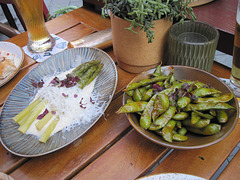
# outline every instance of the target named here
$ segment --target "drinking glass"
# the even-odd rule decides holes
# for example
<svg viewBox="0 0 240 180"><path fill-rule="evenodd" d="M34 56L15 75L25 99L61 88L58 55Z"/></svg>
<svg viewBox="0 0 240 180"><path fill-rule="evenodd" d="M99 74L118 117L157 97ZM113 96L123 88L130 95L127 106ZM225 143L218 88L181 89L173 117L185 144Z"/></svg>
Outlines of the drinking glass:
<svg viewBox="0 0 240 180"><path fill-rule="evenodd" d="M214 27L202 22L196 21L194 22L190 21L186 21L183 23L177 23L173 24L169 31L168 43L167 64L170 65L184 65L199 68L211 72L217 45L219 37L219 33Z"/></svg>
<svg viewBox="0 0 240 180"><path fill-rule="evenodd" d="M230 79L231 85L234 89L236 95L240 97L240 0L239 0L237 9L236 22L235 32L234 41L233 57L233 61L232 66Z"/></svg>
<svg viewBox="0 0 240 180"><path fill-rule="evenodd" d="M42 0L14 0L16 5L20 12L22 16L28 32L28 42L27 46L29 50L30 51L34 53L39 53L44 52L50 49L55 45L55 41L54 39L49 33L45 25L45 23L43 15L43 4Z"/></svg>

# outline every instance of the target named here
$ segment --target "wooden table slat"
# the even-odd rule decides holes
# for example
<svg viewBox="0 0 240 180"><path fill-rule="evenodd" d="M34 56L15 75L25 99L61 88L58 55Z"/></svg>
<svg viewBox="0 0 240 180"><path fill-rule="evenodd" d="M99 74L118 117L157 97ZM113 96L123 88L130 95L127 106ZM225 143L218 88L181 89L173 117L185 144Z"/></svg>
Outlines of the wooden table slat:
<svg viewBox="0 0 240 180"><path fill-rule="evenodd" d="M209 24L210 24L218 29L231 34L234 34L235 30L235 24L237 5L238 1L236 0L215 0L210 3L197 7L193 8L195 15L196 13L197 19L197 20L205 22Z"/></svg>
<svg viewBox="0 0 240 180"><path fill-rule="evenodd" d="M234 157L232 160L224 170L222 174L218 177L218 180L235 180L240 179L240 172L239 174L240 170L240 151L238 151L238 152Z"/></svg>
<svg viewBox="0 0 240 180"><path fill-rule="evenodd" d="M224 161L236 146L240 140L240 120L236 126L232 133L223 140L216 144L204 148L192 150L175 150L150 174L155 174L171 172L176 173L183 173L190 174L208 179L210 179L218 169ZM194 167L191 166L194 164Z"/></svg>
<svg viewBox="0 0 240 180"><path fill-rule="evenodd" d="M89 27L83 24L79 24L70 29L66 31L58 33L58 36L64 39L67 39L68 42L80 39L87 35L88 35L92 33L96 32L96 31Z"/></svg>
<svg viewBox="0 0 240 180"><path fill-rule="evenodd" d="M79 179L84 180L93 179L97 180L106 179L136 179L139 175L143 175L151 169L170 149L164 147L156 144L148 140L134 130L130 132L115 144L107 151L100 157L84 169L84 171L76 175L73 179Z"/></svg>
<svg viewBox="0 0 240 180"><path fill-rule="evenodd" d="M118 77L118 82L115 94L113 100L105 113L93 127L80 138L68 146L53 153L44 156L33 158L24 158L16 156L10 153L0 144L0 171L8 173L15 179L67 179L71 178L78 179L134 179L146 175L154 165L156 165L170 149L153 143L143 137L132 128L124 114L119 115L114 112L122 105L122 89L137 75L126 72L117 66ZM175 150L155 168L152 174L171 172L178 172L196 175L202 177L211 178L240 140L240 121L231 134L222 141L216 144L205 148L193 150ZM80 8L50 21L46 23L49 32L55 34L68 41L72 41L83 37L89 34L109 28L111 26L109 18L103 20L100 14L88 10L84 8ZM231 36L230 40L227 41L231 43L235 25L236 1L217 0L208 4L194 8L199 20L204 21L218 28L223 33ZM2 103L6 100L8 95L26 73L39 64L26 55L24 64L20 72L8 83L4 86L0 88L0 111ZM214 62L212 73L219 77L230 78L230 69ZM233 167L238 165L239 152L220 177L221 179L230 178L230 174L238 171ZM23 48L27 43L27 34L26 32L7 40ZM113 53L113 48L104 49L113 59L117 65L117 60ZM219 42L226 47L224 42L225 37ZM227 46L228 52L232 50ZM235 174L234 178L239 178Z"/></svg>
<svg viewBox="0 0 240 180"><path fill-rule="evenodd" d="M100 31L108 28L111 27L111 23L109 18L105 18L105 20L101 17L100 13L98 13L84 9L85 8L81 8L77 10L79 11L73 11L69 16L74 18L80 21L84 24L93 28L98 31Z"/></svg>

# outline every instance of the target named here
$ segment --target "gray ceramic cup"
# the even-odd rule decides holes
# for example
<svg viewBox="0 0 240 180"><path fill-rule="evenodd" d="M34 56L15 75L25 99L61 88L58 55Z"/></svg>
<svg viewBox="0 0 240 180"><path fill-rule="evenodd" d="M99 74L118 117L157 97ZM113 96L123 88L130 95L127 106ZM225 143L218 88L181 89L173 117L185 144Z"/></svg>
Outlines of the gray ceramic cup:
<svg viewBox="0 0 240 180"><path fill-rule="evenodd" d="M219 33L217 29L210 25L202 22L197 21L193 22L189 21L184 21L184 23L177 23L173 24L169 31L168 42L168 48L166 65L184 65L199 68L211 72L212 67L216 50L219 37Z"/></svg>

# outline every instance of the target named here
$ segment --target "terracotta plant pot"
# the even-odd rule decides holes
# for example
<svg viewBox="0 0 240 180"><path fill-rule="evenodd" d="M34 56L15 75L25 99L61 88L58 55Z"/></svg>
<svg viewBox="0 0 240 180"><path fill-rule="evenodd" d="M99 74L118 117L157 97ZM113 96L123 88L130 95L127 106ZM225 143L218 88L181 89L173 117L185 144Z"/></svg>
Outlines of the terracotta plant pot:
<svg viewBox="0 0 240 180"><path fill-rule="evenodd" d="M167 18L161 19L155 21L154 29L155 37L152 43L148 43L148 39L146 37L146 33L138 27L133 30L139 33L136 34L124 28L128 28L130 26L130 22L116 16L113 17L111 13L112 38L113 40L113 50L118 62L119 66L126 71L133 73L140 73L147 70L155 67L164 61L164 57L166 50L167 37L169 29L173 23Z"/></svg>

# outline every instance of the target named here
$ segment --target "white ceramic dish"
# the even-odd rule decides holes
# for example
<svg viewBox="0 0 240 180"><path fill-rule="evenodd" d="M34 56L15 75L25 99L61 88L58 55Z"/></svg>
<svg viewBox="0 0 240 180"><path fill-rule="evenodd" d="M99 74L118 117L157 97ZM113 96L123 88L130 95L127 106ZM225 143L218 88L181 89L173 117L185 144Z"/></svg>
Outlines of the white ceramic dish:
<svg viewBox="0 0 240 180"><path fill-rule="evenodd" d="M23 48L21 48L15 44L8 42L0 42L0 49L3 49L11 53L16 55L19 61L17 62L16 67L17 67L16 71L15 71L7 76L7 77L2 80L0 80L0 87L2 86L12 79L19 71L24 61L24 53L22 49Z"/></svg>
<svg viewBox="0 0 240 180"><path fill-rule="evenodd" d="M98 49L85 47L83 48L69 49L53 56L43 62L24 77L12 91L2 109L0 120L0 141L7 150L16 155L26 157L35 157L50 153L62 148L76 140L91 128L98 120L102 115L110 103L115 91L117 83L117 72L116 67L111 57L103 51ZM104 65L96 80L93 92L94 91L100 95L99 101L103 102L102 107L103 111L98 113L92 120L92 121L83 125L76 125L68 131L60 131L48 139L48 140L45 144L39 142L37 137L33 135L20 133L18 130L19 125L12 120L13 117L26 107L27 107L37 92L31 83L33 79L36 82L40 81L44 76L60 73L76 67L80 64L92 60L100 60Z"/></svg>
<svg viewBox="0 0 240 180"><path fill-rule="evenodd" d="M138 179L141 180L207 180L205 179L197 176L185 174L179 173L161 173L163 174L152 175L140 178Z"/></svg>

